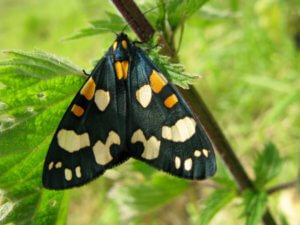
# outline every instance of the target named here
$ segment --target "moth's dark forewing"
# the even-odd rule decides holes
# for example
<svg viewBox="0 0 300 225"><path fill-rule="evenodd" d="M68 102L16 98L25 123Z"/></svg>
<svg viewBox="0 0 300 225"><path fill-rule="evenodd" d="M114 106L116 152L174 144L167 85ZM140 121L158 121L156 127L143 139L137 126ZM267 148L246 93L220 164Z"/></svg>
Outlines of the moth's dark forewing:
<svg viewBox="0 0 300 225"><path fill-rule="evenodd" d="M125 139L126 97L124 82L117 81L112 60L108 53L97 65L83 86L83 88L92 76L95 83L95 94L90 101L79 91L70 105L63 117L60 123L52 141L45 161L43 173L43 184L46 188L53 189L63 189L82 185L103 174L106 169L113 167L125 161L128 157L124 151ZM95 102L96 95L108 96L102 93L109 93L109 102L101 106L106 109L101 111ZM83 108L84 112L82 116L77 116L71 111L74 104ZM75 136L74 142L78 141L78 137L72 131L77 135L81 135L78 146L82 147L78 150L71 149L77 146L70 144ZM99 151L104 151L104 145L109 146L110 155L104 155ZM68 143L58 144L58 137L62 143L64 138ZM64 150L61 146L67 145L71 150ZM100 154L97 156L102 156L97 161L95 154ZM78 109L77 114L82 113ZM98 93L97 90L104 90ZM96 149L94 153L93 149Z"/></svg>
<svg viewBox="0 0 300 225"><path fill-rule="evenodd" d="M128 106L127 131L127 141L128 147L133 157L142 161L158 169L179 177L191 179L203 179L212 176L216 170L215 158L213 148L207 135L184 100L174 86L169 81L158 94L152 91L151 101L144 101L144 107L137 99L137 91L142 87L151 86L150 76L154 70L160 73L160 71L143 51L137 47L133 47L131 52L132 58L132 62L127 85L128 94L127 97ZM163 126L173 127L176 123L179 129L183 123L183 128L189 133L188 129L192 130L191 135L183 134L176 137L180 138L188 140L170 140L166 139L166 130L164 130L164 135L162 135ZM177 97L177 103L169 109L163 102L173 94ZM145 145L148 145L148 153L145 152ZM153 146L152 150L149 146ZM158 145L159 149L157 153Z"/></svg>

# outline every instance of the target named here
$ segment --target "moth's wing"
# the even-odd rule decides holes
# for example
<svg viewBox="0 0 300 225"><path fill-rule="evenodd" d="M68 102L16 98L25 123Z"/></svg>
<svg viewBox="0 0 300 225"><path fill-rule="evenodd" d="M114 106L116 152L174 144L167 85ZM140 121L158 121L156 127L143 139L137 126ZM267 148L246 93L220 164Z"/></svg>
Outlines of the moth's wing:
<svg viewBox="0 0 300 225"><path fill-rule="evenodd" d="M103 174L106 169L111 168L127 159L128 157L124 150L125 138L125 130L126 98L124 85L117 81L111 58L106 55L97 65L85 83L77 94L64 115L53 138L44 164L43 175L43 184L46 188L53 189L63 189L82 185Z"/></svg>
<svg viewBox="0 0 300 225"><path fill-rule="evenodd" d="M212 145L206 133L187 104L176 89L159 71L159 70L144 52L140 49L136 47L133 53L128 84L128 104L129 110L128 114L127 141L129 151L134 158L141 160L158 169L179 177L190 179L203 179L212 176L216 170L216 165L214 153Z"/></svg>

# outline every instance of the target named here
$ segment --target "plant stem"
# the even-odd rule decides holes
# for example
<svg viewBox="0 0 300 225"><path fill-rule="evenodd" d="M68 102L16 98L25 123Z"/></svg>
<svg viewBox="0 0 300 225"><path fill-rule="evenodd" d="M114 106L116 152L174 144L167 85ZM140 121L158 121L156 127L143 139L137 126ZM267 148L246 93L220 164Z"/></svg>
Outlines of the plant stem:
<svg viewBox="0 0 300 225"><path fill-rule="evenodd" d="M234 178L238 184L241 190L248 189L255 189L255 186L248 176L229 143L219 126L200 95L193 86L189 90L185 90L180 88L181 93L182 93L191 106L193 110L202 123L203 127L204 127L217 150L220 155L232 174ZM140 39L144 42L148 40L153 34L150 35L149 31L155 31L149 22L144 23L141 27L139 21L145 21L146 19L142 13L133 1L134 0L111 0L113 2L124 17ZM263 217L263 221L265 225L277 225L269 210L267 208ZM164 43L168 49L173 49L174 46L168 46L168 43ZM134 22L130 20L137 20Z"/></svg>
<svg viewBox="0 0 300 225"><path fill-rule="evenodd" d="M297 184L297 180L293 180L295 181L292 181L285 183L280 184L270 188L270 189L267 190L268 195L269 194L272 194L276 192L284 190L290 188L295 187Z"/></svg>

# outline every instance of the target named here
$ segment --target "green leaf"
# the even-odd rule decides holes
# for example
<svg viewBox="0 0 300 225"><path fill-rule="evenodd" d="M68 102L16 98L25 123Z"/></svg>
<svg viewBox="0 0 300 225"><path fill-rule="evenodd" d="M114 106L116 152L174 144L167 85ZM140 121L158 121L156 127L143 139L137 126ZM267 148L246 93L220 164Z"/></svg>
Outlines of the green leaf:
<svg viewBox="0 0 300 225"><path fill-rule="evenodd" d="M168 23L171 27L173 31L188 18L191 16L203 6L208 0L181 0L183 1L175 0L171 0L166 2L166 12L168 20Z"/></svg>
<svg viewBox="0 0 300 225"><path fill-rule="evenodd" d="M159 173L155 173L151 178L144 182L140 183L128 184L116 185L110 193L111 198L116 201L120 209L125 211L130 217L138 215L140 216L159 208L168 203L178 196L179 196L189 187L189 183L187 181L174 177Z"/></svg>
<svg viewBox="0 0 300 225"><path fill-rule="evenodd" d="M188 85L193 83L200 77L191 75L189 73L185 72L184 68L182 64L175 64L170 62L170 58L166 56L159 54L158 50L152 50L149 55L156 64L162 71L165 76L173 83L183 88L188 89Z"/></svg>
<svg viewBox="0 0 300 225"><path fill-rule="evenodd" d="M271 143L267 143L262 153L259 153L255 161L254 168L256 177L255 182L258 188L259 187L263 187L271 180L279 174L282 164L282 160L279 155L279 153L276 147L276 146Z"/></svg>
<svg viewBox="0 0 300 225"><path fill-rule="evenodd" d="M41 183L42 169L44 159L54 132L62 116L73 97L83 83L85 78L82 74L81 70L67 61L45 52L37 51L30 52L22 51L6 51L11 58L0 62L0 81L3 85L0 91L0 159L0 224L5 224L9 223L29 225L32 224L65 224L69 199L68 192L50 191L43 188Z"/></svg>
<svg viewBox="0 0 300 225"><path fill-rule="evenodd" d="M265 192L259 191L246 190L243 194L243 202L244 210L243 214L246 218L246 225L258 225L265 211L267 204L267 195Z"/></svg>
<svg viewBox="0 0 300 225"><path fill-rule="evenodd" d="M84 28L83 28L66 38L63 40L73 40L91 36L97 35L108 32L114 32L118 33L122 31L126 24L122 18L118 15L113 13L107 12L106 13L109 19L105 20L98 20L90 21L90 27Z"/></svg>
<svg viewBox="0 0 300 225"><path fill-rule="evenodd" d="M218 212L233 200L236 195L236 191L233 189L220 189L215 191L205 200L203 204L204 206L199 215L194 218L193 220L194 224L203 225L205 225L209 223Z"/></svg>

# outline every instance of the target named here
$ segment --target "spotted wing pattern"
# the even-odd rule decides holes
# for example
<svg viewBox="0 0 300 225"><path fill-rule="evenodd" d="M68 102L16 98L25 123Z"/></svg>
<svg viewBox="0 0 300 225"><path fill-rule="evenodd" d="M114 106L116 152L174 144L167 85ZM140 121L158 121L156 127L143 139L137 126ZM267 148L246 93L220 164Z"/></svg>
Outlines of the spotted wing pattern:
<svg viewBox="0 0 300 225"><path fill-rule="evenodd" d="M136 47L134 51L133 59L134 63L131 68L127 85L129 92L127 98L129 110L128 110L127 145L134 158L141 160L156 168L167 172L176 176L191 179L202 179L212 176L216 170L215 158L213 148L206 133L186 103L177 90L163 75L160 71L142 50Z"/></svg>
<svg viewBox="0 0 300 225"><path fill-rule="evenodd" d="M112 61L108 54L97 65L70 105L62 119L55 133L52 141L45 161L43 173L43 184L46 188L53 189L63 189L81 185L104 173L105 170L123 162L129 157L124 150L125 138L125 129L124 125L126 116L125 91L122 87L123 85L116 79L115 72Z"/></svg>
<svg viewBox="0 0 300 225"><path fill-rule="evenodd" d="M96 66L69 106L60 123L55 133L49 148L44 165L43 176L43 186L50 189L64 189L82 185L102 174L107 170L123 162L131 157L141 160L158 169L179 177L190 179L202 179L213 175L216 170L216 166L213 148L206 133L195 116L177 90L163 75L157 67L142 50L130 42L126 34L121 33L105 55Z"/></svg>

